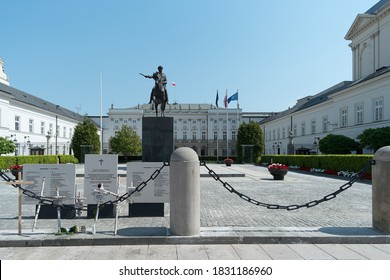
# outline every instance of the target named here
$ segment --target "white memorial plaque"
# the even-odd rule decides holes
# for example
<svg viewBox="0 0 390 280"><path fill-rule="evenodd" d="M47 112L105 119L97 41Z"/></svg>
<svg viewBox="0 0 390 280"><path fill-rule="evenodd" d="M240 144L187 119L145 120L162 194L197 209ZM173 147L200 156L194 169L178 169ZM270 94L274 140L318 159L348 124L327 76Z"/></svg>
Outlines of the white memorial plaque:
<svg viewBox="0 0 390 280"><path fill-rule="evenodd" d="M154 180L150 180L141 192L136 192L131 196L133 203L169 203L170 199L170 170L168 166L167 166L162 169L160 173ZM148 180L155 171L159 169L163 166L163 162L128 162L127 165L127 188L133 187L137 187L141 183Z"/></svg>
<svg viewBox="0 0 390 280"><path fill-rule="evenodd" d="M74 204L75 190L75 181L76 173L74 164L23 164L23 181L33 181L34 184L24 187L29 190L40 196L43 180L44 177L45 179L44 191L43 196L47 197L52 196L57 196L57 187L60 195L66 197L61 201L65 204ZM23 195L23 204L38 204L39 200Z"/></svg>
<svg viewBox="0 0 390 280"><path fill-rule="evenodd" d="M105 190L116 194L118 190L118 155L107 155L109 154L101 155L89 154L85 156L85 166L84 189L84 194L86 198L87 204L97 204L97 202L104 202L116 199L116 197L108 194L103 196L102 193L96 192L100 183Z"/></svg>

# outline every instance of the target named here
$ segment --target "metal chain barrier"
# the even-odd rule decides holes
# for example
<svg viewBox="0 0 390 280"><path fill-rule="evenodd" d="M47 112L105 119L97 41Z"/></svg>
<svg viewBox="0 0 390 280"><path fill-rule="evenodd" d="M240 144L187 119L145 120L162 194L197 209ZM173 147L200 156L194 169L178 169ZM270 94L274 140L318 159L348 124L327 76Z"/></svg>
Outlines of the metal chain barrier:
<svg viewBox="0 0 390 280"><path fill-rule="evenodd" d="M11 184L16 188L21 189L23 194L30 198L38 200L38 203L42 205L49 205L53 207L59 207L63 208L80 210L80 206L63 204L59 204L57 199L54 199L50 197L41 196L25 188L18 184ZM114 204L125 201L130 198L133 194L137 192L141 192L147 185L149 181L156 179L163 169L167 166L169 166L169 162L164 162L162 166L158 169L154 171L152 175L145 181L141 182L135 189L120 196L115 200L110 200L100 204L102 206L110 204ZM15 181L5 174L4 172L0 171L0 175L5 181L9 182L13 182Z"/></svg>
<svg viewBox="0 0 390 280"><path fill-rule="evenodd" d="M238 191L234 188L228 183L221 180L220 176L207 166L205 162L201 162L201 166L204 166L208 170L208 174L215 180L220 182L226 190L237 195L242 199L248 202L258 206L264 207L268 209L284 209L289 211L298 209L306 207L306 208L310 208L315 206L326 201L336 198L337 195L351 187L367 170L372 163L370 160L363 168L352 177L350 181L342 185L339 189L334 192L327 195L320 199L311 201L307 203L299 205L298 204L284 205L271 204L258 201Z"/></svg>

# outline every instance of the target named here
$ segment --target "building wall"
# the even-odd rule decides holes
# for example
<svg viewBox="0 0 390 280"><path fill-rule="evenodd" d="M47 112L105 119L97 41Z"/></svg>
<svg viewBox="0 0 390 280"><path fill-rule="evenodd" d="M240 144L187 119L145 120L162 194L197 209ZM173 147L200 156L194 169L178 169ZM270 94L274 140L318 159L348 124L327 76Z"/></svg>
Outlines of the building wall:
<svg viewBox="0 0 390 280"><path fill-rule="evenodd" d="M31 146L38 146L47 149L47 139L48 131L51 131L48 154L56 154L55 144L57 141L57 154L69 154L70 150L70 144L74 129L79 120L70 119L59 114L55 114L22 102L13 99L6 93L0 91L0 137L8 138L14 141L17 147L16 155L29 155ZM58 126L58 134L56 134L56 122Z"/></svg>
<svg viewBox="0 0 390 280"><path fill-rule="evenodd" d="M242 109L223 109L207 104L177 104L173 105L168 105L165 111L165 116L174 118L174 148L183 147L192 147L199 155L224 157L228 155L232 156L236 154L236 136L239 125L242 121L241 117L242 113ZM114 136L116 132L120 130L123 125L128 125L135 130L142 140L142 117L155 117L155 112L151 110L150 105L147 104L131 108L124 109L112 108L109 111L109 127L108 132L109 136Z"/></svg>
<svg viewBox="0 0 390 280"><path fill-rule="evenodd" d="M346 88L336 91L332 94L326 94L330 89L316 95L307 97L308 103L312 98L325 97L322 101L310 106L302 107L302 99L298 100L297 105L291 110L287 110L262 122L261 126L265 134L265 153L287 154L287 145L292 141L296 153L299 148L305 148L312 153L319 153L317 144L319 140L329 134L344 135L354 139L366 129L390 126L390 71L386 68L390 66L390 2L387 2L377 14L366 14L358 15L345 38L351 40L352 58L352 67L354 83L350 82ZM286 132L290 130L293 138L289 138ZM369 150L364 150L365 153L373 153Z"/></svg>

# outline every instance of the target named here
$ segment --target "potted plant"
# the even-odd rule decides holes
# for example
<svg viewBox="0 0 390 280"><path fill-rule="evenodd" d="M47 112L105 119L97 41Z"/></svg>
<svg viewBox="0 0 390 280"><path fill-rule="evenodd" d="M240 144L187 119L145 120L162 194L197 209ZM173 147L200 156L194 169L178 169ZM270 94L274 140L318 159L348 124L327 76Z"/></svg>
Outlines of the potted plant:
<svg viewBox="0 0 390 280"><path fill-rule="evenodd" d="M18 173L23 171L23 166L21 165L11 165L13 166L9 166L11 167L9 168L12 174L13 175L14 175L17 180L18 178Z"/></svg>
<svg viewBox="0 0 390 280"><path fill-rule="evenodd" d="M287 174L288 170L288 166L279 163L275 163L268 166L268 171L269 171L272 176L273 174L274 180L284 180L284 176Z"/></svg>
<svg viewBox="0 0 390 280"><path fill-rule="evenodd" d="M226 165L227 166L231 166L232 162L233 164L233 159L229 158L225 158L224 161L224 162Z"/></svg>

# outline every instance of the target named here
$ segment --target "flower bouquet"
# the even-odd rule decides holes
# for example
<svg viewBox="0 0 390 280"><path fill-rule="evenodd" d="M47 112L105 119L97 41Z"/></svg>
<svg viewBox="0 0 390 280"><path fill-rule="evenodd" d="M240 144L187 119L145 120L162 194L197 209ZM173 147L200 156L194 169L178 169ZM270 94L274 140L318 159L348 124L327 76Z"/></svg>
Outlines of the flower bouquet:
<svg viewBox="0 0 390 280"><path fill-rule="evenodd" d="M9 166L11 167L9 168L12 174L13 175L14 175L17 180L18 178L18 173L23 171L23 166L21 165L11 165L13 166Z"/></svg>
<svg viewBox="0 0 390 280"><path fill-rule="evenodd" d="M275 181L276 180L284 180L284 176L287 174L288 170L288 166L282 164L276 163L275 163L268 166L268 169L271 175L273 175Z"/></svg>

